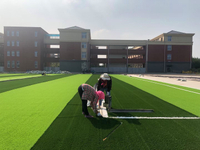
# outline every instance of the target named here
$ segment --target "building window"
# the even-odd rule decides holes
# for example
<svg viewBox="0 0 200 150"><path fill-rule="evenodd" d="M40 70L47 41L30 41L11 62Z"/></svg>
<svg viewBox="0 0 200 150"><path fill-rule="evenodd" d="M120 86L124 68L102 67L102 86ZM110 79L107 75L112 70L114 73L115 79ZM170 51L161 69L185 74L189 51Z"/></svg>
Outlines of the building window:
<svg viewBox="0 0 200 150"><path fill-rule="evenodd" d="M14 36L14 31L12 31L11 35Z"/></svg>
<svg viewBox="0 0 200 150"><path fill-rule="evenodd" d="M19 41L16 42L17 47L19 47Z"/></svg>
<svg viewBox="0 0 200 150"><path fill-rule="evenodd" d="M7 68L10 68L10 61L7 61Z"/></svg>
<svg viewBox="0 0 200 150"><path fill-rule="evenodd" d="M7 32L7 36L10 36L10 32L8 30Z"/></svg>
<svg viewBox="0 0 200 150"><path fill-rule="evenodd" d="M85 32L82 33L82 38L85 39L87 38L87 33Z"/></svg>
<svg viewBox="0 0 200 150"><path fill-rule="evenodd" d="M171 54L167 54L167 60L171 60L172 56L171 58Z"/></svg>
<svg viewBox="0 0 200 150"><path fill-rule="evenodd" d="M39 62L35 61L35 68L38 68L38 63Z"/></svg>
<svg viewBox="0 0 200 150"><path fill-rule="evenodd" d="M16 53L17 58L18 57L20 56L20 52L18 50Z"/></svg>
<svg viewBox="0 0 200 150"><path fill-rule="evenodd" d="M7 51L7 56L10 56L10 51Z"/></svg>
<svg viewBox="0 0 200 150"><path fill-rule="evenodd" d="M12 61L12 68L15 68L15 61Z"/></svg>
<svg viewBox="0 0 200 150"><path fill-rule="evenodd" d="M13 50L12 52L12 56L15 56L15 52Z"/></svg>
<svg viewBox="0 0 200 150"><path fill-rule="evenodd" d="M87 48L87 43L83 42L82 44L81 42L81 47L83 48Z"/></svg>
<svg viewBox="0 0 200 150"><path fill-rule="evenodd" d="M35 43L35 47L37 47L38 43L36 41Z"/></svg>
<svg viewBox="0 0 200 150"><path fill-rule="evenodd" d="M172 37L173 36L168 36L168 41L171 41Z"/></svg>
<svg viewBox="0 0 200 150"><path fill-rule="evenodd" d="M35 57L39 56L38 55L38 52L36 50L35 52Z"/></svg>
<svg viewBox="0 0 200 150"><path fill-rule="evenodd" d="M172 50L172 45L167 45L167 50L170 51Z"/></svg>
<svg viewBox="0 0 200 150"><path fill-rule="evenodd" d="M35 32L35 37L39 36L38 35L38 32L36 30Z"/></svg>
<svg viewBox="0 0 200 150"><path fill-rule="evenodd" d="M16 66L18 69L20 66L20 62L18 60Z"/></svg>
<svg viewBox="0 0 200 150"><path fill-rule="evenodd" d="M10 46L10 41L7 41L7 46Z"/></svg>
<svg viewBox="0 0 200 150"><path fill-rule="evenodd" d="M82 52L81 58L86 58L86 52Z"/></svg>
<svg viewBox="0 0 200 150"><path fill-rule="evenodd" d="M19 31L17 31L16 34L16 36L20 37L19 36Z"/></svg>
<svg viewBox="0 0 200 150"><path fill-rule="evenodd" d="M12 40L12 46L16 45L15 44L14 40L13 42Z"/></svg>

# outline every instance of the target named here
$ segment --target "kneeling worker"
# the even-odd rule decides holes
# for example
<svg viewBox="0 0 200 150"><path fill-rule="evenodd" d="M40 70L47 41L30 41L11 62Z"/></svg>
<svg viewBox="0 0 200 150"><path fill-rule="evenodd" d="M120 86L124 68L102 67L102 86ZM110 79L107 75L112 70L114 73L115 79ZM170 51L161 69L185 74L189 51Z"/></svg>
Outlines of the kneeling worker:
<svg viewBox="0 0 200 150"><path fill-rule="evenodd" d="M106 73L102 74L98 80L97 86L97 90L99 90L103 92L105 91L107 93L105 94L111 96L111 93L110 93L112 86L112 80L110 76ZM102 102L100 99L99 104L101 107Z"/></svg>
<svg viewBox="0 0 200 150"><path fill-rule="evenodd" d="M97 104L98 100L103 99L105 99L105 96L103 92L101 91L95 91L95 89L91 86L87 84L83 84L79 86L78 90L80 97L82 101L82 113L86 116L84 117L90 118L94 117L90 115L87 108L87 100L90 100L91 102L91 104L90 104L93 109L93 110L96 114L98 113L97 108Z"/></svg>

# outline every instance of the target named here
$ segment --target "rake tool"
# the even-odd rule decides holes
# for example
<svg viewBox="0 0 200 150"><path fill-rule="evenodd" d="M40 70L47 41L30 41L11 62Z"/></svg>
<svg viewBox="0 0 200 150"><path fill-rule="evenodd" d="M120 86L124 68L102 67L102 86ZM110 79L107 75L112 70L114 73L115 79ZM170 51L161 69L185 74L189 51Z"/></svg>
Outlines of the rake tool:
<svg viewBox="0 0 200 150"><path fill-rule="evenodd" d="M119 122L121 123L111 132L102 140L104 141L113 133L123 124L123 122Z"/></svg>

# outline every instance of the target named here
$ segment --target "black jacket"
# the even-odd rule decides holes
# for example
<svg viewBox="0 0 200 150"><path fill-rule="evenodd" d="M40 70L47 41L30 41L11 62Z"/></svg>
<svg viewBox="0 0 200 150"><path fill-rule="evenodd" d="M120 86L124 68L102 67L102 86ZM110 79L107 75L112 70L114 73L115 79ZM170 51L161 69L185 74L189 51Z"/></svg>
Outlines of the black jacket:
<svg viewBox="0 0 200 150"><path fill-rule="evenodd" d="M107 90L109 93L112 87L112 80L110 76L109 75L110 79L111 80L107 80L107 86L104 88L107 88ZM97 89L98 90L99 90L104 87L101 85L102 81L102 80L100 77L98 80L97 86L98 84Z"/></svg>

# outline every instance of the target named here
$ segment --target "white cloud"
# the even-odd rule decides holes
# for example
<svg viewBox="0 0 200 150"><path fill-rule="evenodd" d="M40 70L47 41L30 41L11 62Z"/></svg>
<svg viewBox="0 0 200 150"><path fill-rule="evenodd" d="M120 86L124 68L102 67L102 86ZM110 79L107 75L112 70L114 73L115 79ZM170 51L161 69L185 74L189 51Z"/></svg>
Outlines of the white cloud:
<svg viewBox="0 0 200 150"><path fill-rule="evenodd" d="M102 29L95 31L90 34L92 34L92 38L97 38L95 39L100 38L107 38L110 34L111 31L106 29Z"/></svg>
<svg viewBox="0 0 200 150"><path fill-rule="evenodd" d="M62 0L62 3L66 4L77 3L80 1L76 0Z"/></svg>

